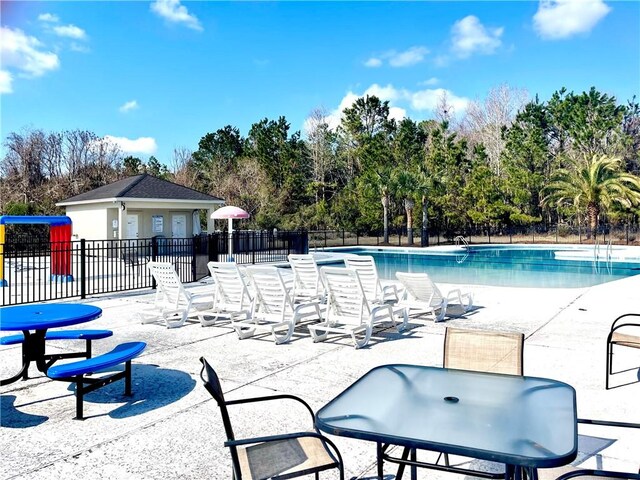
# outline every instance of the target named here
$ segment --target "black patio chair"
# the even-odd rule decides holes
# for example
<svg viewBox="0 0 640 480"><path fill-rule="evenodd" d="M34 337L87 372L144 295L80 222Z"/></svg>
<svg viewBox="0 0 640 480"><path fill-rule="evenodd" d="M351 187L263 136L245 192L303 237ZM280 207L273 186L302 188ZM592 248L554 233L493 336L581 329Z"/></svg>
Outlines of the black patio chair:
<svg viewBox="0 0 640 480"><path fill-rule="evenodd" d="M517 332L501 332L485 330L476 330L447 327L445 331L444 344L443 368L523 376L523 370L524 334ZM504 472L495 473L451 466L449 454L440 452L434 464L423 463L424 467L484 478L504 478ZM401 457L406 460L411 453L411 461L417 462L417 451L406 446ZM405 464L400 464L396 478L401 479L404 472ZM444 465L439 465L442 458Z"/></svg>
<svg viewBox="0 0 640 480"><path fill-rule="evenodd" d="M624 472L600 469L587 469L568 466L558 469L538 469L538 480L567 480L575 478L582 480L627 479L636 479L640 480L640 466L637 472ZM603 420L578 419L578 424L584 424L597 425L609 427L628 428L640 429L640 424L634 423L622 422Z"/></svg>
<svg viewBox="0 0 640 480"><path fill-rule="evenodd" d="M303 400L293 395L283 394L264 397L257 397L226 401L217 375L205 358L200 357L203 367L200 374L205 387L217 402L221 412L227 439L224 445L230 449L233 468L233 476L235 480L249 479L253 480L270 479L287 479L312 474L318 479L321 471L338 468L340 479L344 480L344 469L341 455L333 442L319 433L314 427L313 431L292 433L240 439L235 438L227 407L235 405L276 400L293 400L302 404L310 412L312 424L315 424L315 416L310 406Z"/></svg>
<svg viewBox="0 0 640 480"><path fill-rule="evenodd" d="M606 371L606 378L605 385L606 389L610 389L609 382L610 375L614 375L612 362L613 358L613 349L614 345L631 348L640 349L640 314L633 313L630 313L619 316L613 323L610 332L607 338ZM621 370L615 373L627 371L638 368L637 366L630 369ZM635 317L639 319L634 322L628 317ZM638 335L631 334L630 331L637 331Z"/></svg>

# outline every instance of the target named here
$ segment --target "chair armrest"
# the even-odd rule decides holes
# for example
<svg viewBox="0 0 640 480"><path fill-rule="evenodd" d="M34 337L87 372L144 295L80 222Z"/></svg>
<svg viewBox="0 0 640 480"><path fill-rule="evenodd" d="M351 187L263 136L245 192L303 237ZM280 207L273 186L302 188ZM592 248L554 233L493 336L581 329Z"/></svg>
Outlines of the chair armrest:
<svg viewBox="0 0 640 480"><path fill-rule="evenodd" d="M398 294L398 289L396 285L392 284L381 287L383 288L382 289L382 302L387 301L386 298L388 294L394 298L390 299L395 302L398 302L400 298Z"/></svg>
<svg viewBox="0 0 640 480"><path fill-rule="evenodd" d="M629 473L609 471L585 469L581 469L570 472L564 474L556 478L556 480L566 480L574 478L585 477L594 477L617 478L630 480L631 479L640 479L640 473Z"/></svg>
<svg viewBox="0 0 640 480"><path fill-rule="evenodd" d="M578 418L576 422L583 424L589 424L594 425L615 427L628 428L640 428L640 424L624 422L603 420L585 419Z"/></svg>
<svg viewBox="0 0 640 480"><path fill-rule="evenodd" d="M226 401L226 405L236 405L240 404L261 402L265 401L280 400L284 399L297 401L306 407L307 410L310 414L313 422L315 422L315 415L309 404L302 399L296 396L288 394L281 394L277 395L257 397L253 397L241 399Z"/></svg>

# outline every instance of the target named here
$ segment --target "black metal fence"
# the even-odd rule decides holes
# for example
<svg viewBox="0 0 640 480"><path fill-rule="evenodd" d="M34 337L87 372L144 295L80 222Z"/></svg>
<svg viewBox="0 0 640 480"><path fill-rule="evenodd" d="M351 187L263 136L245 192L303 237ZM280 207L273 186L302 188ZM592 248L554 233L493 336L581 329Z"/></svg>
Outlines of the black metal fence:
<svg viewBox="0 0 640 480"><path fill-rule="evenodd" d="M514 243L549 244L576 244L611 243L617 245L640 245L640 226L635 224L621 225L602 225L594 233L583 227L560 224L558 225L540 225L525 227L516 227L496 229L487 227L470 226L461 230L442 230L433 228L428 230L423 245L420 228L414 229L413 234L413 243L409 245L407 228L390 228L388 234L388 242L385 243L382 231L367 234L350 232L345 230L315 230L309 231L309 248L323 248L339 246L363 246L370 245L413 246L417 247L426 246L449 245L455 243L455 238L460 235L469 243L493 243L497 244Z"/></svg>
<svg viewBox="0 0 640 480"><path fill-rule="evenodd" d="M146 266L149 261L172 262L182 282L187 283L196 281L208 275L207 261L229 261L229 236L225 233L215 233L191 238L169 239L156 237L147 239L123 240L79 240L66 244L55 244L39 242L31 242L24 240L3 244L2 266L0 273L2 305L11 305L101 294L154 287L153 280ZM275 232L235 231L232 238L233 260L241 264L249 264L286 261L288 253L307 253L308 241L306 232ZM65 255L70 259L65 272L52 271L52 251L57 255Z"/></svg>

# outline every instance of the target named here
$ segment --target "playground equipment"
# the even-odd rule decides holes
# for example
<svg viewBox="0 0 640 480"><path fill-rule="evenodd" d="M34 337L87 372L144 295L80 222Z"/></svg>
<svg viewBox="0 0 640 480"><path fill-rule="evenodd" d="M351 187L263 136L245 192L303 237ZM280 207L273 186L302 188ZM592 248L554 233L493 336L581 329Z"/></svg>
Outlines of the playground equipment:
<svg viewBox="0 0 640 480"><path fill-rule="evenodd" d="M5 225L14 224L45 224L50 226L50 242L51 252L50 257L51 281L69 282L74 280L71 274L71 246L72 224L71 219L67 216L0 216L0 287L8 286L4 273L4 246L6 239Z"/></svg>

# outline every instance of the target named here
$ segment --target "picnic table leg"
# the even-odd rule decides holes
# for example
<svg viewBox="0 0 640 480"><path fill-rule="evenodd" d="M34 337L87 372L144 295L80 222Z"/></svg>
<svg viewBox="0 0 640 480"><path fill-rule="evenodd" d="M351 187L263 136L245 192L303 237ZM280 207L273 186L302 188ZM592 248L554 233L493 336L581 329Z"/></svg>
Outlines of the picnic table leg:
<svg viewBox="0 0 640 480"><path fill-rule="evenodd" d="M404 474L405 465L404 463L400 463L396 474L396 480L401 480ZM403 450L401 457L402 460L407 460L409 455L410 449L411 451L410 447L404 447Z"/></svg>
<svg viewBox="0 0 640 480"><path fill-rule="evenodd" d="M377 475L380 480L383 480L383 448L382 443L378 442L376 443L377 461Z"/></svg>
<svg viewBox="0 0 640 480"><path fill-rule="evenodd" d="M83 414L83 410L84 386L82 380L82 375L78 375L75 379L76 387L76 419L80 420L84 420Z"/></svg>
<svg viewBox="0 0 640 480"><path fill-rule="evenodd" d="M131 381L132 383L131 376L131 370L132 372L131 365L131 360L130 360L125 363L125 394L126 396L130 396L132 395L131 386Z"/></svg>
<svg viewBox="0 0 640 480"><path fill-rule="evenodd" d="M27 380L29 367L32 361L35 361L40 371L45 372L47 368L44 360L45 346L45 338L46 330L39 330L33 333L27 330L23 330L24 339L22 346L22 366L19 372L15 375L9 378L0 380L0 386L4 386L15 382L20 379Z"/></svg>
<svg viewBox="0 0 640 480"><path fill-rule="evenodd" d="M411 465L411 480L417 480L417 467L415 464ZM417 460L417 449L413 448L411 448L410 454L410 458L412 462L416 462Z"/></svg>

